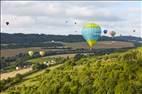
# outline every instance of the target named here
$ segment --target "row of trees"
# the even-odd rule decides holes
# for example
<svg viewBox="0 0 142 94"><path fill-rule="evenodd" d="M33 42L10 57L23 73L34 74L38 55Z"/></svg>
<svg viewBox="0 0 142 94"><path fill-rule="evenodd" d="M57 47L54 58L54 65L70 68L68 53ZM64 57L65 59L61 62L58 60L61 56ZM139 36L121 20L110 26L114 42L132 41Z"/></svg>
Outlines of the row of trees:
<svg viewBox="0 0 142 94"><path fill-rule="evenodd" d="M0 57L0 62L1 60L0 65L0 71L3 72L11 71L15 70L16 66L21 67L21 68L25 66L31 66L29 65L33 64L26 61L32 58L26 54L20 53L18 55L10 57Z"/></svg>
<svg viewBox="0 0 142 94"><path fill-rule="evenodd" d="M38 43L50 41L54 40L54 41L69 42L83 42L85 41L82 36L83 35L66 35L68 36L64 35L53 35L37 34L25 34L19 33L15 34L1 33L0 32L1 36L1 44L5 44L14 43L18 44L29 43L27 44L33 43L31 44L36 43ZM141 39L141 38L130 36L119 36L114 38L113 38L113 40L120 41L131 41L135 40L136 41L140 41ZM107 40L108 41L112 40L112 38L105 36L103 36L99 39L101 40L105 40L105 41Z"/></svg>
<svg viewBox="0 0 142 94"><path fill-rule="evenodd" d="M21 67L26 65L29 63L25 61L29 59L30 58L26 55L21 53L15 56L9 57L0 57L0 62L1 60L0 65L0 71L3 72L15 70L16 65L17 66L21 66Z"/></svg>
<svg viewBox="0 0 142 94"><path fill-rule="evenodd" d="M117 53L109 55L99 56L85 56L78 55L74 58L69 58L71 59L66 60L64 66L59 67L61 68L56 69L46 72L33 80L37 82L36 83L29 86L13 87L8 89L8 94L142 94L142 48L138 48L140 49L133 50L123 53Z"/></svg>

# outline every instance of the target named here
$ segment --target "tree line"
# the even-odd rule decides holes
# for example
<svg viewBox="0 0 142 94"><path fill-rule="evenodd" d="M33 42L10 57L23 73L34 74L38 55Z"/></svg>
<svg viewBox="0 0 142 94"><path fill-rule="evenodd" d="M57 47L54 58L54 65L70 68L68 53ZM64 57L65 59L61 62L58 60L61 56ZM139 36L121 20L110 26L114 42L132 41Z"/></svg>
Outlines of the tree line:
<svg viewBox="0 0 142 94"><path fill-rule="evenodd" d="M34 43L38 43L52 41L68 42L83 42L85 41L82 36L83 35L54 35L38 34L28 34L18 33L12 34L4 33L0 33L1 35L1 44L7 44L11 43L22 44L29 43L27 44ZM112 39L111 37L103 36L99 39L102 40L109 41L109 40L124 41L129 41L133 40L138 41L142 40L142 39L138 37L128 36L117 36Z"/></svg>

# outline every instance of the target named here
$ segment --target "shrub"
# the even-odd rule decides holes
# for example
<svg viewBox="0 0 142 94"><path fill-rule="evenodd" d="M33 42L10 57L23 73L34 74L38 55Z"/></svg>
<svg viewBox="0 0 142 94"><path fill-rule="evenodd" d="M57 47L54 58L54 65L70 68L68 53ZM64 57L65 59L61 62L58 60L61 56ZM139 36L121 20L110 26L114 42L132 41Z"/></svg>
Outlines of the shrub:
<svg viewBox="0 0 142 94"><path fill-rule="evenodd" d="M33 70L39 70L44 69L48 66L47 65L38 63L35 63L32 67Z"/></svg>

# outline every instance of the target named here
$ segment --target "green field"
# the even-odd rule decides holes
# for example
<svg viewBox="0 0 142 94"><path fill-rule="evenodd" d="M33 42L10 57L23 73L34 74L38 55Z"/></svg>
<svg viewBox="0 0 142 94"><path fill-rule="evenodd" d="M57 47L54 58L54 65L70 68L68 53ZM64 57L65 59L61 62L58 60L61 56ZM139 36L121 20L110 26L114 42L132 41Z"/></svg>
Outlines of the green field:
<svg viewBox="0 0 142 94"><path fill-rule="evenodd" d="M7 94L142 94L142 47L136 49L130 50L126 52L117 53L113 53L109 55L97 56L89 56L77 57L71 58L65 61L64 64L51 68L50 71L47 71L43 70L26 77L24 78L27 80L19 82L16 86L11 87L4 92L2 93Z"/></svg>
<svg viewBox="0 0 142 94"><path fill-rule="evenodd" d="M42 63L46 61L53 60L55 60L57 58L64 57L62 58L73 57L76 55L74 54L63 54L61 55L55 55L51 56L41 57L29 60L27 61L30 62L36 63L37 62Z"/></svg>
<svg viewBox="0 0 142 94"><path fill-rule="evenodd" d="M38 63L42 63L49 60L49 57L45 58L37 58L29 60L27 61L29 62Z"/></svg>

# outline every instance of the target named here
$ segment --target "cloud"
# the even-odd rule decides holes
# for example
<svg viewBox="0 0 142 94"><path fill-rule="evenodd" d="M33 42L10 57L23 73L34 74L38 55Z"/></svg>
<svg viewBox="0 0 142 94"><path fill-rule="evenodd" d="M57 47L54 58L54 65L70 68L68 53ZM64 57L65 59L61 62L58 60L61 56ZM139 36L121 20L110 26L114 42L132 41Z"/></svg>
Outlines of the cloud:
<svg viewBox="0 0 142 94"><path fill-rule="evenodd" d="M75 4L71 6L69 4L71 3L53 3L55 2L50 3L52 2L47 3L43 2L35 3L37 2L24 2L20 3L21 6L18 5L19 2L17 2L13 4L9 3L11 7L4 7L2 10L6 9L6 11L2 11L2 14L6 14L11 15L11 14L19 16L49 16L53 17L56 16L56 18L63 17L72 17L81 19L85 19L94 18L94 17L98 19L96 20L109 20L111 21L117 19L115 20L119 20L122 18L117 17L112 13L108 10L104 8L100 7L102 8L91 7L89 6L83 7L84 3L79 4ZM9 5L6 2L7 6ZM25 4L27 4L26 6L25 8ZM1 5L4 6L4 4ZM15 4L15 8L14 5ZM69 5L70 6L67 6L68 5ZM65 5L66 4L67 4L67 5Z"/></svg>
<svg viewBox="0 0 142 94"><path fill-rule="evenodd" d="M44 3L40 2L38 3L37 1L37 3L33 1L34 2L24 2L23 0L22 4L19 0L19 2L17 1L13 2L10 2L12 3L8 2L2 3L2 14L13 15L13 14L19 16L44 16L42 15L47 16L47 15L49 16L51 15L52 16L60 13L61 11L61 6L60 8L59 4L55 3Z"/></svg>
<svg viewBox="0 0 142 94"><path fill-rule="evenodd" d="M26 33L30 32L37 33L58 34L73 34L75 30L81 30L82 26L85 22L94 22L101 25L102 28L109 29L115 29L121 32L124 32L124 27L126 32L131 28L136 28L137 30L141 30L141 20L140 20L142 16L140 11L142 11L142 9L138 1L134 2L128 2L104 1L98 2L100 1L68 1L70 2L64 1L53 1L55 2L49 1L11 1L13 2L7 1L2 1L1 7L2 11L1 18L2 16L2 20L1 22L3 30L5 30L8 32L21 32ZM5 24L6 21L10 21L10 24L8 28ZM75 26L74 22L78 22ZM68 21L68 23L65 22Z"/></svg>
<svg viewBox="0 0 142 94"><path fill-rule="evenodd" d="M90 9L86 7L80 7L74 6L76 7L72 7L66 10L66 14L69 16L81 17L90 16L93 14L93 11Z"/></svg>

